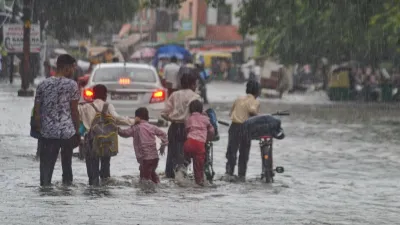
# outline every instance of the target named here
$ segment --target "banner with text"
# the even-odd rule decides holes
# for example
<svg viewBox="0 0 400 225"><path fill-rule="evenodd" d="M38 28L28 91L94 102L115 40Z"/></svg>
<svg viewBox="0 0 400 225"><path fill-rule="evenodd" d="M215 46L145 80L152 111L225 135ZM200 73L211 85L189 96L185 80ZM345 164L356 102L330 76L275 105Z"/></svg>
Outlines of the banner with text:
<svg viewBox="0 0 400 225"><path fill-rule="evenodd" d="M5 50L9 53L22 53L23 51L23 31L24 29L23 24L4 24L3 27L4 46ZM31 26L30 39L30 52L33 53L39 53L41 49L40 30L40 25L36 24L32 24Z"/></svg>

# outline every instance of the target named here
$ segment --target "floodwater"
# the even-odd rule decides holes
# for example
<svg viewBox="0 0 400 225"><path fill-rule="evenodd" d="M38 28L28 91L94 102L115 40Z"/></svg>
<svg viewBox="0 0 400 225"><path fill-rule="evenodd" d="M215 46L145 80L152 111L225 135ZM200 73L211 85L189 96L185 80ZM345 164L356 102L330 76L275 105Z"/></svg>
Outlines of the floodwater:
<svg viewBox="0 0 400 225"><path fill-rule="evenodd" d="M156 193L144 193L138 187L138 168L132 147L131 140L121 139L119 155L112 159L111 172L115 180L111 185L95 189L88 187L85 164L77 159L73 159L74 187L64 187L60 184L61 176L61 166L58 160L53 177L54 189L39 189L39 163L34 160L36 141L29 137L29 114L33 103L31 98L23 99L16 97L16 88L3 88L0 92L0 189L0 212L1 224L94 224L239 224L308 224L364 224L399 224L400 216L400 152L399 147L400 121L399 117L400 107L375 104L331 104L322 99L315 105L306 102L307 96L288 96L281 100L262 100L262 111L266 113L287 109L291 111L291 116L282 118L286 139L274 143L274 157L276 166L285 166L285 173L276 175L274 184L265 184L258 180L261 169L260 156L256 140L253 142L248 171L248 183L228 183L216 180L216 187L202 188L191 187L181 188L164 178ZM233 96L241 94L244 85L217 84L210 85L210 99L214 101L220 118L226 119ZM218 177L224 173L226 147L227 143L227 128L220 126L221 140L214 144L214 165ZM163 172L166 157L162 157L158 171ZM231 91L225 91L229 86Z"/></svg>

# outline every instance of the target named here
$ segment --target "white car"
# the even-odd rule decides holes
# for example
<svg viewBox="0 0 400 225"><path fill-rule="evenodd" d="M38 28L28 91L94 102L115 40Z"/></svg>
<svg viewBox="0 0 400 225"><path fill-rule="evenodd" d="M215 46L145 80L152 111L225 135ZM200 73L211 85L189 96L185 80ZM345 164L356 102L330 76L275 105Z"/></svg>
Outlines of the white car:
<svg viewBox="0 0 400 225"><path fill-rule="evenodd" d="M165 105L166 98L166 90L163 86L155 68L151 65L131 63L105 63L103 64L99 64L94 67L87 84L82 90L82 97L81 101L91 102L94 94L92 89L95 85L100 84L105 85L108 90L108 96L107 101L114 106L118 114L125 116L134 117L135 110L140 107L146 107L149 111L149 115L152 120L160 121L161 117L160 114Z"/></svg>

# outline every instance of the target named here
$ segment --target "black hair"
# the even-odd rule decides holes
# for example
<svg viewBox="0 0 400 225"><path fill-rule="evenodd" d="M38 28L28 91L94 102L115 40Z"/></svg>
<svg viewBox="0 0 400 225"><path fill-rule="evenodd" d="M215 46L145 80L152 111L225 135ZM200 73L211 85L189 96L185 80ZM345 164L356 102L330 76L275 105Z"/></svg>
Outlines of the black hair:
<svg viewBox="0 0 400 225"><path fill-rule="evenodd" d="M115 57L111 60L114 62L119 62L119 59L116 57Z"/></svg>
<svg viewBox="0 0 400 225"><path fill-rule="evenodd" d="M138 108L135 112L135 117L137 117L141 119L141 120L145 120L148 121L149 119L149 113L147 109L148 108L142 107Z"/></svg>
<svg viewBox="0 0 400 225"><path fill-rule="evenodd" d="M175 55L171 57L170 60L173 64L174 63L178 62L178 60L176 56Z"/></svg>
<svg viewBox="0 0 400 225"><path fill-rule="evenodd" d="M198 100L196 100L192 101L189 105L189 111L191 114L196 112L201 113L203 112L203 106L202 102Z"/></svg>
<svg viewBox="0 0 400 225"><path fill-rule="evenodd" d="M190 57L186 57L188 58L184 58L186 59L184 60L186 64L192 64L193 63L193 59Z"/></svg>
<svg viewBox="0 0 400 225"><path fill-rule="evenodd" d="M196 85L197 80L198 78L197 69L193 68L185 67L186 68L182 68L181 73L182 71L180 82L181 80L181 88L184 89L189 89Z"/></svg>
<svg viewBox="0 0 400 225"><path fill-rule="evenodd" d="M251 94L255 97L258 97L260 94L260 86L259 82L258 82L254 80L251 80L247 82L246 87L246 94Z"/></svg>
<svg viewBox="0 0 400 225"><path fill-rule="evenodd" d="M93 88L94 99L100 99L105 101L107 98L107 89L104 85L100 84L96 85Z"/></svg>
<svg viewBox="0 0 400 225"><path fill-rule="evenodd" d="M62 69L68 66L71 66L75 64L76 63L76 59L71 56L72 55L67 54L63 54L59 56L58 57L56 62L57 68L58 69Z"/></svg>

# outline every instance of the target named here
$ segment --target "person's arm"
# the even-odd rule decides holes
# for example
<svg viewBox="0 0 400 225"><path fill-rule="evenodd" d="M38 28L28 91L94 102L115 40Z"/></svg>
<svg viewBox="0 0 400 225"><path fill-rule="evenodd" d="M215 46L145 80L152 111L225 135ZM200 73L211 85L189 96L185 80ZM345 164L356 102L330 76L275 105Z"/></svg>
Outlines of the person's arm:
<svg viewBox="0 0 400 225"><path fill-rule="evenodd" d="M71 114L72 120L75 127L76 133L79 134L80 119L79 114L78 106L80 97L80 94L78 86L76 82L74 82L70 85L72 85L71 96L70 100Z"/></svg>
<svg viewBox="0 0 400 225"><path fill-rule="evenodd" d="M41 115L40 111L41 103L42 90L41 85L39 85L36 91L34 106L34 123L37 130L40 130L41 126L41 120L40 122Z"/></svg>
<svg viewBox="0 0 400 225"><path fill-rule="evenodd" d="M124 138L126 138L133 137L135 132L134 131L134 126L129 127L131 128L124 129L120 129L119 127L118 131L118 135Z"/></svg>
<svg viewBox="0 0 400 225"><path fill-rule="evenodd" d="M168 145L168 138L166 133L156 126L152 126L154 127L154 133L161 141L161 146L165 146Z"/></svg>
<svg viewBox="0 0 400 225"><path fill-rule="evenodd" d="M174 107L174 103L175 93L171 93L173 94L167 99L166 105L165 103L165 107L161 112L161 117L165 119L166 120L170 120L169 115L173 111Z"/></svg>
<svg viewBox="0 0 400 225"><path fill-rule="evenodd" d="M250 116L254 116L258 115L260 106L260 102L258 100L254 100L256 101L251 102L249 106L249 114Z"/></svg>
<svg viewBox="0 0 400 225"><path fill-rule="evenodd" d="M154 128L154 133L161 141L161 145L159 149L160 155L164 155L165 151L165 147L167 146L168 142L168 138L166 133L159 128L155 126L153 126Z"/></svg>
<svg viewBox="0 0 400 225"><path fill-rule="evenodd" d="M235 102L233 104L231 109L229 113L229 116L232 116L232 114L235 108L237 100L235 100Z"/></svg>
<svg viewBox="0 0 400 225"><path fill-rule="evenodd" d="M164 72L163 77L167 82L169 78L168 79L169 73L168 65L167 64L164 68Z"/></svg>
<svg viewBox="0 0 400 225"><path fill-rule="evenodd" d="M116 111L114 106L111 104L109 104L108 107L108 112L115 118L118 125L131 125L131 122L130 122L128 117L124 117L119 115Z"/></svg>
<svg viewBox="0 0 400 225"><path fill-rule="evenodd" d="M186 120L185 123L185 128L186 134L188 134L190 129L192 125L192 120L190 115Z"/></svg>

